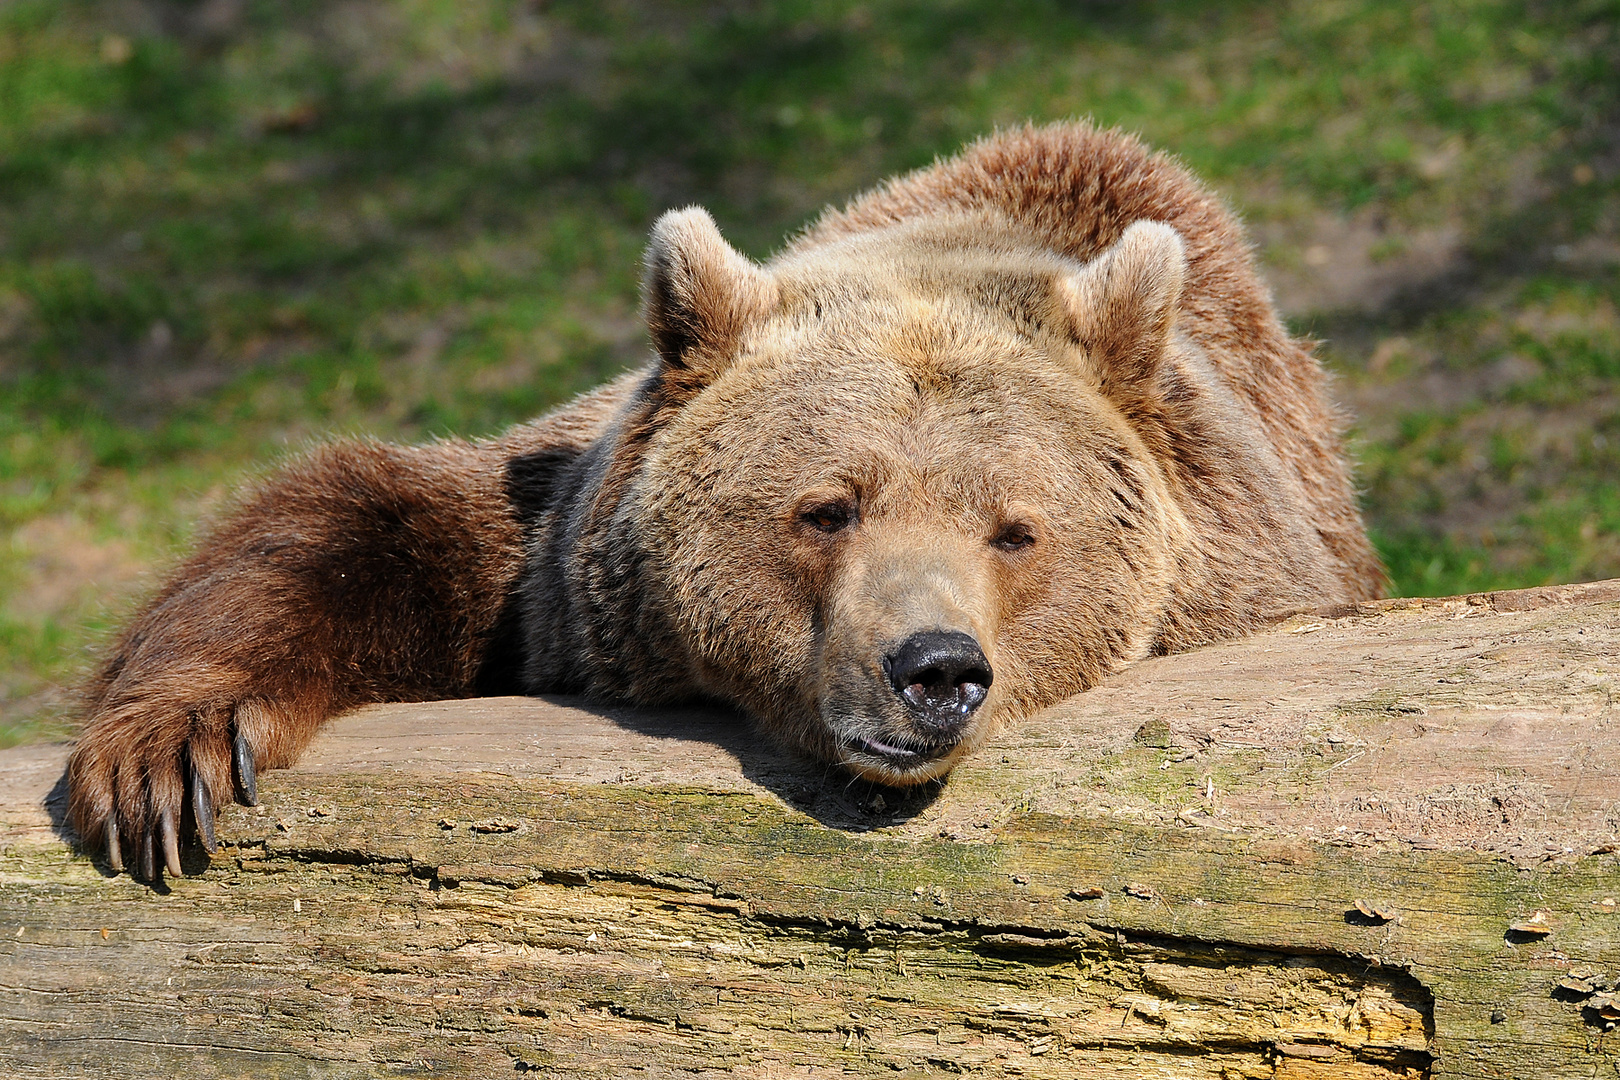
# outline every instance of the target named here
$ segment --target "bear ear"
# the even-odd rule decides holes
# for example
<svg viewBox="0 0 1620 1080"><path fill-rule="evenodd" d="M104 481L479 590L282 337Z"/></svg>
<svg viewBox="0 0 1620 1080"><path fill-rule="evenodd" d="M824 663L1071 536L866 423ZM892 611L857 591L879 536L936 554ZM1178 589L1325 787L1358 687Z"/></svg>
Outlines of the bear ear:
<svg viewBox="0 0 1620 1080"><path fill-rule="evenodd" d="M644 261L643 304L651 339L661 358L665 382L690 394L707 385L728 365L742 332L777 306L778 289L773 277L727 244L710 215L698 206L665 213L654 225Z"/></svg>
<svg viewBox="0 0 1620 1080"><path fill-rule="evenodd" d="M1103 393L1138 392L1156 373L1170 335L1188 267L1183 240L1175 229L1161 222L1138 221L1127 228L1118 242L1080 270L1059 280L1057 289L1061 303L1067 308L1075 337L1097 366Z"/></svg>

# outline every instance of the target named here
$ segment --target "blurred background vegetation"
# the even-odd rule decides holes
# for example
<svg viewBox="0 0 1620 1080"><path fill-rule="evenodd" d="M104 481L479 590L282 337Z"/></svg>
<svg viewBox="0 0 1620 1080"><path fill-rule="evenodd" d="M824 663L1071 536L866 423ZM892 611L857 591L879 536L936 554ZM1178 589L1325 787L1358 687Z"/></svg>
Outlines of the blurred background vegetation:
<svg viewBox="0 0 1620 1080"><path fill-rule="evenodd" d="M635 315L637 258L650 220L671 206L703 202L742 249L762 257L821 206L1001 125L1083 116L1128 129L1177 154L1246 216L1280 303L1297 331L1315 336L1352 412L1365 508L1399 593L1434 594L1620 575L1620 0L1200 0L665 0L9 0L0 6L0 744L59 736L70 721L68 692L99 642L234 485L310 439L352 431L405 440L495 432L641 360L645 344Z"/></svg>

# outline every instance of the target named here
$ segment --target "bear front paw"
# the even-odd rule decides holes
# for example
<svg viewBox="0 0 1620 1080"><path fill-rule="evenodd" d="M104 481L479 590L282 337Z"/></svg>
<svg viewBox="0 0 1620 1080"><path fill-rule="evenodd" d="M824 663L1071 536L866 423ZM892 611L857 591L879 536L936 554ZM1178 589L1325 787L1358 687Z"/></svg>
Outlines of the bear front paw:
<svg viewBox="0 0 1620 1080"><path fill-rule="evenodd" d="M193 830L202 847L210 856L219 850L215 829L216 812L232 797L246 806L257 804L256 777L262 754L257 752L267 710L254 701L170 711L158 716L136 704L96 710L68 760L69 822L84 846L103 845L110 868L117 874L128 866L136 877L155 882L158 877L158 856L170 876L181 876L180 839Z"/></svg>

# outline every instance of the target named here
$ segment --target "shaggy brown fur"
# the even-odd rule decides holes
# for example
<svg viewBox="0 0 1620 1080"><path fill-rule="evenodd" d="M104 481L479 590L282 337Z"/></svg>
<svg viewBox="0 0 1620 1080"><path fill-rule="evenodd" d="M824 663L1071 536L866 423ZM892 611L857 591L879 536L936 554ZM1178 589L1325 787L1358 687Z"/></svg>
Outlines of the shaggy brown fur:
<svg viewBox="0 0 1620 1080"><path fill-rule="evenodd" d="M69 765L72 822L82 838L104 842L116 868L131 851L143 876L179 871L178 838L193 829L211 849L213 811L232 794L251 800L256 768L288 765L324 720L357 703L507 691L572 692L650 703L707 695L740 705L777 737L877 780L906 784L941 775L999 723L1078 692L1130 659L1235 635L1286 609L1374 596L1383 580L1355 509L1335 415L1317 363L1280 325L1233 218L1180 167L1122 135L1073 124L1004 133L827 214L764 267L738 256L699 209L666 214L652 232L644 293L655 362L495 441L410 447L339 443L292 465L241 502L128 629L91 689L88 723Z"/></svg>

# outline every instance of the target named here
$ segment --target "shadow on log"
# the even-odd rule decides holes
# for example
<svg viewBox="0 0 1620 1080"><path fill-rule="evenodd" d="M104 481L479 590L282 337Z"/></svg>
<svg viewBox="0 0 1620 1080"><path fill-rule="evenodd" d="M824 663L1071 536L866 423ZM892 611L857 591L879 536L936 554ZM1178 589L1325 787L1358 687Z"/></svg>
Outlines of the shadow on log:
<svg viewBox="0 0 1620 1080"><path fill-rule="evenodd" d="M1287 622L1252 638L1144 663L1004 734L938 787L910 793L874 788L782 756L734 716L602 709L562 700L498 699L368 708L333 723L297 768L261 778L262 806L222 814L220 856L189 855L196 875L155 890L119 877L64 845L50 814L65 747L0 752L0 1072L19 1077L510 1075L745 1077L985 1075L1196 1078L1589 1077L1620 1073L1620 679L1620 582L1436 600L1392 601Z"/></svg>

